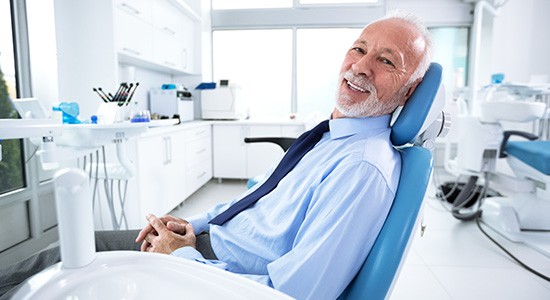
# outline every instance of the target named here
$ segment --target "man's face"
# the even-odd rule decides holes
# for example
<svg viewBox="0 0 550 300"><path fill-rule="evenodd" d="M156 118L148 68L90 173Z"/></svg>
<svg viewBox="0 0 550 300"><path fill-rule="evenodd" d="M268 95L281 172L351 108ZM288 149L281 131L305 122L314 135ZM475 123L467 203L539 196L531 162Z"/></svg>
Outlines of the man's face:
<svg viewBox="0 0 550 300"><path fill-rule="evenodd" d="M420 33L413 27L402 20L396 19L388 19L373 23L366 27L360 36L347 53L341 68L337 96L336 110L334 114L338 117L348 117L377 116L390 113L399 105L403 105L418 83L406 85L410 77L415 70L419 63L426 45Z"/></svg>

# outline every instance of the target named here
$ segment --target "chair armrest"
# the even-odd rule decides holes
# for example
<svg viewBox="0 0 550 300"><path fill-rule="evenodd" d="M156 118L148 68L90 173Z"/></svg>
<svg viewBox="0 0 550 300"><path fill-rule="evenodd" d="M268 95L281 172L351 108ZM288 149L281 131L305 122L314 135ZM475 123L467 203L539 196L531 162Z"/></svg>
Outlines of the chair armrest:
<svg viewBox="0 0 550 300"><path fill-rule="evenodd" d="M503 136L504 136L500 146L499 152L500 152L499 158L504 158L508 155L505 150L506 145L508 142L509 138L513 135L515 135L520 136L532 141L533 140L537 140L538 136L535 135L527 132L519 131L515 131L511 130L513 131L504 131Z"/></svg>

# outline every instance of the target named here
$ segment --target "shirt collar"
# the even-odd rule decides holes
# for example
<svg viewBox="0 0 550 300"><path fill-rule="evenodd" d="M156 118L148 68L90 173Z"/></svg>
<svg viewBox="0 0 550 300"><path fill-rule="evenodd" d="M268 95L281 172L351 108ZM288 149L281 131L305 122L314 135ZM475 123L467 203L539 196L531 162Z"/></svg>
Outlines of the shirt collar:
<svg viewBox="0 0 550 300"><path fill-rule="evenodd" d="M360 133L365 133L377 129L390 129L390 124L391 114L384 115L375 117L351 118L345 118L331 119L329 123L331 139L335 139Z"/></svg>

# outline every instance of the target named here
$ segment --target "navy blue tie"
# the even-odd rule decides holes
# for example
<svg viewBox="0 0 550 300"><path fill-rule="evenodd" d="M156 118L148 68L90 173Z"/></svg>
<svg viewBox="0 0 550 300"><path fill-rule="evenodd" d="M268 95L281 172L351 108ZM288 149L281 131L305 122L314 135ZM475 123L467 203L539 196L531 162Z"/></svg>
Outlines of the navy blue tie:
<svg viewBox="0 0 550 300"><path fill-rule="evenodd" d="M212 219L209 223L220 226L244 210L254 205L257 201L277 187L280 180L288 174L307 152L309 152L319 141L325 132L329 131L329 120L325 120L309 131L302 134L291 146L269 178L257 189L253 192L232 205L229 208Z"/></svg>

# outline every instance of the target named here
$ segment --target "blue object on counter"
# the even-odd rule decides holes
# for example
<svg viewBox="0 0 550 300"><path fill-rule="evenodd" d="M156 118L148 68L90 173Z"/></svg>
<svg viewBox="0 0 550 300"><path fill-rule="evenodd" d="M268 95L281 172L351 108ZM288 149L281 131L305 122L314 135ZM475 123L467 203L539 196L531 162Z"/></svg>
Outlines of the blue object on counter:
<svg viewBox="0 0 550 300"><path fill-rule="evenodd" d="M98 120L98 117L96 115L92 115L90 119L91 119L91 123L93 124L97 124Z"/></svg>
<svg viewBox="0 0 550 300"><path fill-rule="evenodd" d="M216 87L216 83L214 82L202 82L204 83L200 83L195 89L201 90L208 89L215 89Z"/></svg>
<svg viewBox="0 0 550 300"><path fill-rule="evenodd" d="M163 84L161 87L162 90L167 90L176 89L176 84Z"/></svg>
<svg viewBox="0 0 550 300"><path fill-rule="evenodd" d="M53 109L55 111L61 111L62 113L62 120L63 124L79 124L82 122L77 118L79 114L79 107L78 103L74 102L61 102L58 106L54 106Z"/></svg>
<svg viewBox="0 0 550 300"><path fill-rule="evenodd" d="M505 77L506 76L502 73L496 73L491 76L491 82L494 84L498 84L502 83Z"/></svg>
<svg viewBox="0 0 550 300"><path fill-rule="evenodd" d="M131 123L135 123L150 122L150 112L147 110L143 110L139 111L136 111L132 112L132 115L130 121Z"/></svg>

